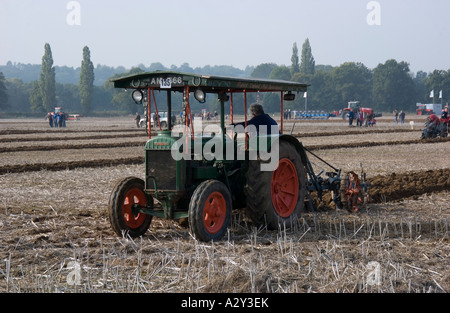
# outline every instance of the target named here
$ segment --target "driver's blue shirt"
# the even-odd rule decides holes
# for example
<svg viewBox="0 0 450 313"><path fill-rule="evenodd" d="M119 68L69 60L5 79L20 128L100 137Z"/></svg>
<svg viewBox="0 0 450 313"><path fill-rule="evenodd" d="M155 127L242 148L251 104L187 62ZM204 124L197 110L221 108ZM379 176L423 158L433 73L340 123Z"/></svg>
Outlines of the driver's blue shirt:
<svg viewBox="0 0 450 313"><path fill-rule="evenodd" d="M277 122L267 114L263 114L256 116L251 119L247 122L247 126L250 125L254 125L256 128L258 136L260 133L260 126L266 126L266 131L262 130L263 135L264 134L271 135L271 126L275 126L279 134L278 126ZM240 122L242 123L235 123L232 125L241 125L245 127L245 122Z"/></svg>

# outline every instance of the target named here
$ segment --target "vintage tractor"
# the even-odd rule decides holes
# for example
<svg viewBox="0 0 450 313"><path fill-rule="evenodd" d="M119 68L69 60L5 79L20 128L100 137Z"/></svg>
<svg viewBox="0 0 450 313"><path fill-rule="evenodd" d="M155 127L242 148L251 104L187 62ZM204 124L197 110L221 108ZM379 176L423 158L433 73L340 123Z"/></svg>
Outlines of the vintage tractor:
<svg viewBox="0 0 450 313"><path fill-rule="evenodd" d="M131 176L118 182L111 194L109 204L109 218L113 229L118 235L141 236L148 230L153 217L168 219L187 218L191 234L201 241L221 240L227 232L233 209L245 209L256 226L267 226L269 230L294 225L303 210L309 207L314 210L315 203L322 200L322 193L330 190L334 202L341 208L346 205L346 184L341 184L341 171L335 168L324 177L315 174L304 147L294 136L283 134L283 119L281 114L281 127L267 135L251 133L246 113L243 127L225 127L225 105L229 102L232 124L233 116L234 96L238 95L244 99L244 112L247 112L247 94L268 92L280 95L280 112L283 112L284 101L294 100L296 93L306 92L308 85L293 82L237 78L159 71L120 78L113 81L115 87L132 91L132 96L136 103L143 103L150 116L153 103L157 108L154 91L167 92L167 113L171 116L173 95L180 93L182 97L183 123L181 127L174 127L169 117L168 130L161 130L153 138L150 133L145 148L145 180ZM214 131L203 129L195 131L191 108L192 94L198 102L204 102L207 96L217 97L220 105L220 127ZM318 200L313 200L312 194L316 191Z"/></svg>

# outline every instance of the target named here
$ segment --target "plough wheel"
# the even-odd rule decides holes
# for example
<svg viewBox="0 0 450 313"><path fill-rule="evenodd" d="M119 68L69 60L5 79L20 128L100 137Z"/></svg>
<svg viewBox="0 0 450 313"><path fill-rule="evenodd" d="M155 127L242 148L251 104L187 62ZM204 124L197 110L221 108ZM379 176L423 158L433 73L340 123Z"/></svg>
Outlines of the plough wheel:
<svg viewBox="0 0 450 313"><path fill-rule="evenodd" d="M353 172L348 172L343 178L341 182L341 201L344 209L346 209L351 212L357 212L360 205L365 203L366 201L361 187L359 178L357 174Z"/></svg>

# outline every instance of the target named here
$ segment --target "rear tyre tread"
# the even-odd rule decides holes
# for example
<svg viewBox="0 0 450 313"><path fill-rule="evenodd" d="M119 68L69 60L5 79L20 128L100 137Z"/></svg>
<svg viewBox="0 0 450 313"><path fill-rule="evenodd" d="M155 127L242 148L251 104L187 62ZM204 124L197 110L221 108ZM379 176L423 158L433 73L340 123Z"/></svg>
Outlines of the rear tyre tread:
<svg viewBox="0 0 450 313"><path fill-rule="evenodd" d="M306 175L300 155L293 145L285 141L280 141L279 146L280 152L279 157L281 161L284 157L292 161L297 170L297 174L300 188L296 207L291 216L284 218L278 215L273 207L271 195L271 182L273 172L264 172L260 170L261 165L261 161L250 161L246 177L247 184L245 190L247 201L247 213L250 218L257 227L266 225L269 230L275 230L282 226L288 228L297 220L304 208L306 192Z"/></svg>

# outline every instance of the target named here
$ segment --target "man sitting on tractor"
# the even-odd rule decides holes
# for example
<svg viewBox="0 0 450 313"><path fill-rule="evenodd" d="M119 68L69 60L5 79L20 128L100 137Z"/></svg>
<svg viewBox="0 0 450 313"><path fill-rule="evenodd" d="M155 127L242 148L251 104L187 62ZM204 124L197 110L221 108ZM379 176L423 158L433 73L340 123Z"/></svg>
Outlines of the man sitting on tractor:
<svg viewBox="0 0 450 313"><path fill-rule="evenodd" d="M274 129L278 130L278 126L277 122L264 112L263 105L255 103L250 106L250 111L252 115L252 119L247 122L247 126L252 125L256 126L257 135L261 134L260 133L260 126L267 126L262 128L261 127L261 132L265 135L271 135L272 126L277 126ZM245 127L245 121L240 123L236 123L230 124L234 126L241 125Z"/></svg>
<svg viewBox="0 0 450 313"><path fill-rule="evenodd" d="M439 119L435 114L431 114L433 115L430 115L429 122L427 126L428 131L433 131L440 123Z"/></svg>

